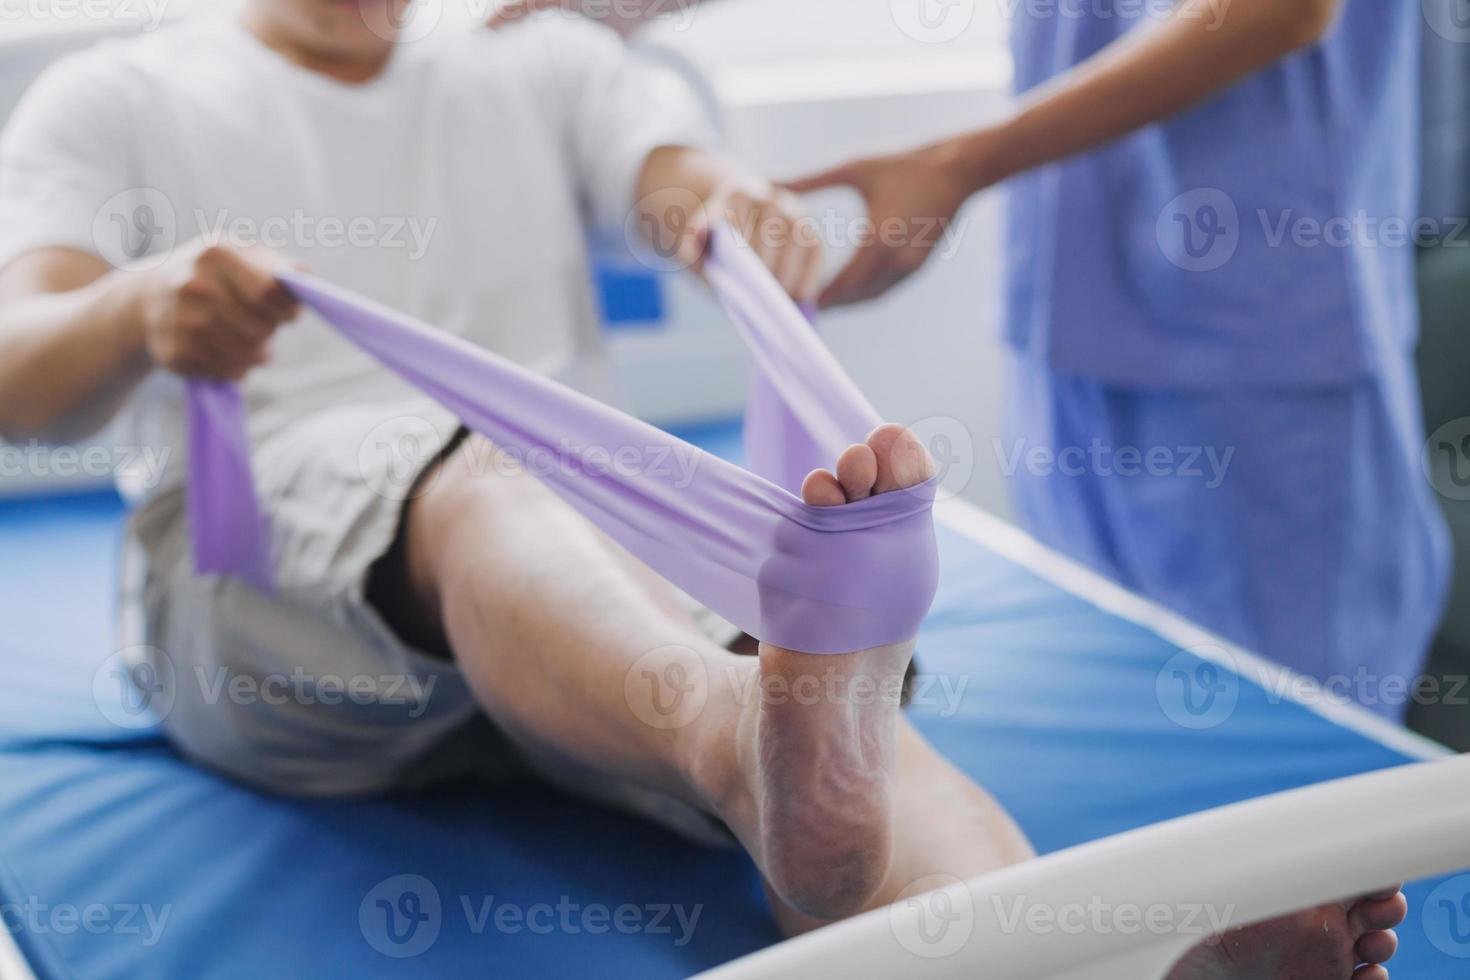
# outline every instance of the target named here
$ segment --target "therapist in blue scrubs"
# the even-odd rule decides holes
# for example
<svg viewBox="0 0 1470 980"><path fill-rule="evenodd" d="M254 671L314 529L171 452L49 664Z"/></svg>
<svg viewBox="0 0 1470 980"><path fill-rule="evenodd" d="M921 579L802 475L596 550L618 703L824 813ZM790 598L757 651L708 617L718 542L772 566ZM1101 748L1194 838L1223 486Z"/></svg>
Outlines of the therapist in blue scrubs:
<svg viewBox="0 0 1470 980"><path fill-rule="evenodd" d="M1010 434L997 451L1017 467L1014 486L1023 523L1042 540L1242 645L1326 682L1329 689L1393 718L1403 714L1438 619L1448 581L1448 536L1419 464L1423 438L1413 354L1417 325L1413 246L1418 187L1420 3L1401 0L1052 0L1018 4L1013 39L1018 100L1014 113L995 125L901 154L861 160L794 183L796 191L851 184L863 193L876 223L950 219L974 192L1008 179L1007 335L1012 351ZM921 266L932 253L932 238L887 235L865 246L825 292L824 306L873 298Z"/></svg>

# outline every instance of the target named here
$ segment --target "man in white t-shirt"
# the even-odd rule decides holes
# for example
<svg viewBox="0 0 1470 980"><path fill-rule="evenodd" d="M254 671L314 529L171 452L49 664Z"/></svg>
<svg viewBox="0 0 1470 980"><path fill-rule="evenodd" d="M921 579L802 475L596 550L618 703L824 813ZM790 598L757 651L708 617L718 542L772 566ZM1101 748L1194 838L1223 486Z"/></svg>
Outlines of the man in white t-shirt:
<svg viewBox="0 0 1470 980"><path fill-rule="evenodd" d="M596 327L582 242L587 227L651 229L658 242L693 265L703 251L706 214L730 217L795 297L815 294L821 251L794 232L795 202L712 155L701 120L603 29L564 19L394 41L407 0L248 0L242 18L208 19L67 58L35 84L0 140L0 433L19 438L74 438L116 419L120 440L169 461L159 472L119 475L132 501L122 616L142 633L128 642L150 666L168 734L187 756L277 793L356 795L447 777L531 771L572 790L628 807L699 838L743 843L766 876L780 922L791 931L892 901L926 875L972 876L1031 856L1024 837L994 800L934 753L902 718L896 697L844 697L847 690L895 691L911 660L912 643L831 657L759 646L701 609L611 543L531 476L487 463L494 450L301 311L272 275L285 255L327 278L542 371L596 384ZM193 574L182 493L182 376L240 379L249 409L252 463L269 524L277 594L269 598L232 579ZM1316 910L1263 942L1200 951L1175 977L1216 976L1224 959L1261 978L1260 963L1310 963L1343 980L1390 944L1402 895ZM805 483L805 500L826 507L922 482L933 464L907 430L885 425ZM227 694L242 675L279 696L235 699ZM801 690L814 680L820 699L751 697L752 692ZM676 693L644 681L680 677Z"/></svg>

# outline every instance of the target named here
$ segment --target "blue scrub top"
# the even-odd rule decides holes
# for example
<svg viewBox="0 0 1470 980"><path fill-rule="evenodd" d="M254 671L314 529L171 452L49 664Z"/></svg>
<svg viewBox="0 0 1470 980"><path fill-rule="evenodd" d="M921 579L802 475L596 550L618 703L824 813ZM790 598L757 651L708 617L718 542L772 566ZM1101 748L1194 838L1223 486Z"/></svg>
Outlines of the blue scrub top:
<svg viewBox="0 0 1470 980"><path fill-rule="evenodd" d="M1417 330L1413 238L1419 186L1419 104L1420 3L1407 0L1348 0L1327 37L1164 124L1152 126L1099 150L1025 174L1011 183L1007 287L1009 340L1062 372L1128 386L1203 387L1244 384L1322 385L1352 382L1411 349ZM1172 8L1172 0L1049 0L1018 4L1013 38L1017 90L1023 92L1079 63L1130 31L1147 28Z"/></svg>

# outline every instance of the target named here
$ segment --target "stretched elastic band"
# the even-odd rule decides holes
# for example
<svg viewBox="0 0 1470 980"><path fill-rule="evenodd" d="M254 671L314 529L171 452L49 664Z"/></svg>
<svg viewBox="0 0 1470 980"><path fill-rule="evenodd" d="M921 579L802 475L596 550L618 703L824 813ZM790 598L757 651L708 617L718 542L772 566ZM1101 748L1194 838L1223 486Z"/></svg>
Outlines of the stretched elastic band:
<svg viewBox="0 0 1470 980"><path fill-rule="evenodd" d="M709 282L754 355L758 371L746 427L748 452L764 475L753 473L474 345L303 273L285 271L279 278L298 298L348 339L504 450L551 455L559 462L541 477L564 500L660 574L750 634L781 647L815 653L838 653L907 640L915 634L936 590L937 562L931 516L933 482L837 507L811 507L794 494L794 474L832 465L846 446L863 440L881 420L778 284L731 230L716 228L707 269ZM196 567L200 574L233 574L266 591L273 587L263 519L251 485L243 408L232 386L190 382L189 502ZM674 449L695 463L691 471L666 465Z"/></svg>

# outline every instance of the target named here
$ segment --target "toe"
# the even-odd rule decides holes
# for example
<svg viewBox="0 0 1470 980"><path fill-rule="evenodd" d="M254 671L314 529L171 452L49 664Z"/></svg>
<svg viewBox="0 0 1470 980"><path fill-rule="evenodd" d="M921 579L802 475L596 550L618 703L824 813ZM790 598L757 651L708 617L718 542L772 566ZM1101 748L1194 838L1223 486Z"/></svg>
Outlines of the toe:
<svg viewBox="0 0 1470 980"><path fill-rule="evenodd" d="M864 444L856 444L848 448L838 459L836 469L837 478L847 501L852 502L871 496L878 478L878 459L872 448Z"/></svg>
<svg viewBox="0 0 1470 980"><path fill-rule="evenodd" d="M868 436L867 444L875 453L877 464L877 479L874 492L883 493L915 486L933 477L934 465L931 457L920 441L905 427L895 424L882 425Z"/></svg>
<svg viewBox="0 0 1470 980"><path fill-rule="evenodd" d="M1365 933L1356 943L1354 949L1359 962L1367 964L1381 964L1390 961L1397 951L1398 943L1396 933L1390 930L1377 930Z"/></svg>
<svg viewBox="0 0 1470 980"><path fill-rule="evenodd" d="M1399 891L1386 898L1372 897L1357 902L1348 912L1349 923L1355 936L1376 930L1390 929L1401 924L1407 916L1408 906L1406 897Z"/></svg>
<svg viewBox="0 0 1470 980"><path fill-rule="evenodd" d="M846 498L837 477L831 472L824 470L814 470L807 476L802 485L801 492L802 499L808 504L814 506L837 506L846 503Z"/></svg>
<svg viewBox="0 0 1470 980"><path fill-rule="evenodd" d="M1355 970L1352 976L1352 980L1389 980L1390 975L1386 968L1380 965L1364 965Z"/></svg>

